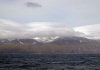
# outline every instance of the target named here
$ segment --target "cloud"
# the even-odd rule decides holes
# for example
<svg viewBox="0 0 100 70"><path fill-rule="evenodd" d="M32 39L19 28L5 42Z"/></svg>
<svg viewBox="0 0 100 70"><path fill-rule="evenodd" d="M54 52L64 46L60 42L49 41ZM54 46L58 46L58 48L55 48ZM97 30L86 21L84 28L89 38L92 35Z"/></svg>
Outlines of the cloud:
<svg viewBox="0 0 100 70"><path fill-rule="evenodd" d="M62 23L50 22L34 22L23 24L18 23L13 21L8 20L0 19L0 39L28 39L26 38L31 39L41 40L40 39L43 41L47 41L45 40L50 39L50 41L57 38L62 37L70 37L74 36L83 37L91 39L100 39L100 24L95 24L83 26L72 28L67 25Z"/></svg>
<svg viewBox="0 0 100 70"><path fill-rule="evenodd" d="M78 32L83 33L81 36L86 37L92 39L100 39L100 24L93 24L84 26L76 27L73 29Z"/></svg>
<svg viewBox="0 0 100 70"><path fill-rule="evenodd" d="M27 2L26 5L27 7L31 7L35 8L36 7L41 7L43 6L37 3L31 2Z"/></svg>
<svg viewBox="0 0 100 70"><path fill-rule="evenodd" d="M35 36L42 36L40 37L44 36L42 37L51 36L70 36L74 35L74 31L65 24L58 23L52 22L32 22L34 23L30 23L26 25L30 28L27 30L32 31L33 31L34 34L35 32Z"/></svg>
<svg viewBox="0 0 100 70"><path fill-rule="evenodd" d="M4 39L17 38L18 37L21 38L23 36L20 37L20 35L24 30L24 26L23 26L20 24L12 21L1 19L0 20L0 39Z"/></svg>
<svg viewBox="0 0 100 70"><path fill-rule="evenodd" d="M100 24L94 24L83 26L72 28L67 25L67 24L52 22L34 22L23 24L18 23L13 21L8 20L0 19L0 39L24 39L28 38L30 39L34 38L35 39L46 39L44 40L48 39L52 39L62 37L70 37L74 36L85 37L91 39L100 39Z"/></svg>
<svg viewBox="0 0 100 70"><path fill-rule="evenodd" d="M31 38L42 38L42 39L46 38L50 38L65 37L69 37L77 35L76 34L73 30L73 29L69 27L65 24L58 23L52 22L35 22L23 24L20 24L12 21L1 19L0 20L0 39L16 39Z"/></svg>

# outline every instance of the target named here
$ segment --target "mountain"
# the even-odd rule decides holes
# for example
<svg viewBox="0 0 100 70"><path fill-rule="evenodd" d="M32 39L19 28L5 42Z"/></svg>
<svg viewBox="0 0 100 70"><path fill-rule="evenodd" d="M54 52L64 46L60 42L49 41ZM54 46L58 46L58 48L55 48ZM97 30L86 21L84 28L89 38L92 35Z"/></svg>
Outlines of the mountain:
<svg viewBox="0 0 100 70"><path fill-rule="evenodd" d="M96 40L89 39L80 37L66 37L68 38L65 37L63 38L59 38L55 40L52 42L41 45L43 46L35 47L35 49L39 49L40 50L41 48L41 52L44 53L100 53L99 49L100 51L100 47L98 46L100 46L100 42ZM38 50L37 51L39 54Z"/></svg>
<svg viewBox="0 0 100 70"><path fill-rule="evenodd" d="M43 44L44 43L41 43L33 39L17 39L13 40L3 39L1 40L0 41L0 52L7 53L5 52L10 53L19 53L28 52L32 52L31 49L33 49L34 46L39 46Z"/></svg>
<svg viewBox="0 0 100 70"><path fill-rule="evenodd" d="M38 41L34 39L22 39L8 40L6 39L0 40L0 52L3 53L100 53L100 41L91 39L89 39L81 37L64 37L60 38L57 38L54 40L50 42L44 42L46 43Z"/></svg>
<svg viewBox="0 0 100 70"><path fill-rule="evenodd" d="M32 43L36 44L39 43L39 42L33 39L17 39L11 40L5 39L1 39L0 41L1 45L3 43L14 43L18 44L19 43L20 44L29 43L33 44Z"/></svg>
<svg viewBox="0 0 100 70"><path fill-rule="evenodd" d="M85 38L79 37L62 37L64 38L59 38L52 42L50 43L61 44L76 44L88 42L91 40Z"/></svg>

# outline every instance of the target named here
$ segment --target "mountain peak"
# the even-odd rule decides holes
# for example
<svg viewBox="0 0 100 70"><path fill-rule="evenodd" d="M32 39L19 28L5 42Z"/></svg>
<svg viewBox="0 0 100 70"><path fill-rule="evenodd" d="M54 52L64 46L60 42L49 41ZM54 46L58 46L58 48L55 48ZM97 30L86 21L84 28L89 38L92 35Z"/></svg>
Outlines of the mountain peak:
<svg viewBox="0 0 100 70"><path fill-rule="evenodd" d="M36 37L32 38L40 42L46 43L51 42L59 38L59 36L54 36L56 37Z"/></svg>

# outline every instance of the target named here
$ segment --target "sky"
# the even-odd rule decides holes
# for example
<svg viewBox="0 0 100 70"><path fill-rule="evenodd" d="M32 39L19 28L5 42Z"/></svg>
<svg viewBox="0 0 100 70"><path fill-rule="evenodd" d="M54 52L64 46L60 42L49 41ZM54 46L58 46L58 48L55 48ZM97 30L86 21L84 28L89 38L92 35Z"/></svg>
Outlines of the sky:
<svg viewBox="0 0 100 70"><path fill-rule="evenodd" d="M21 38L23 37L27 38L37 36L49 36L47 35L53 36L52 32L54 32L56 36L73 36L73 35L77 36L77 35L90 38L100 39L99 34L100 36L100 27L99 29L100 23L100 0L0 0L0 31L1 35L0 38L8 38L12 37L16 38L17 37ZM21 35L17 36L15 35L19 33L20 31Z"/></svg>

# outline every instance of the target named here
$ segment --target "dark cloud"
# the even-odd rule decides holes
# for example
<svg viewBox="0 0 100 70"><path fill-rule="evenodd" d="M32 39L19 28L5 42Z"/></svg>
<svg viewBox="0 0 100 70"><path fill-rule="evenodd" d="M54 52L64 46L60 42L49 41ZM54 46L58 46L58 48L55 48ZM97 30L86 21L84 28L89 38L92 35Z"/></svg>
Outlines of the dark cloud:
<svg viewBox="0 0 100 70"><path fill-rule="evenodd" d="M28 7L42 7L40 4L32 2L27 2L26 5Z"/></svg>

